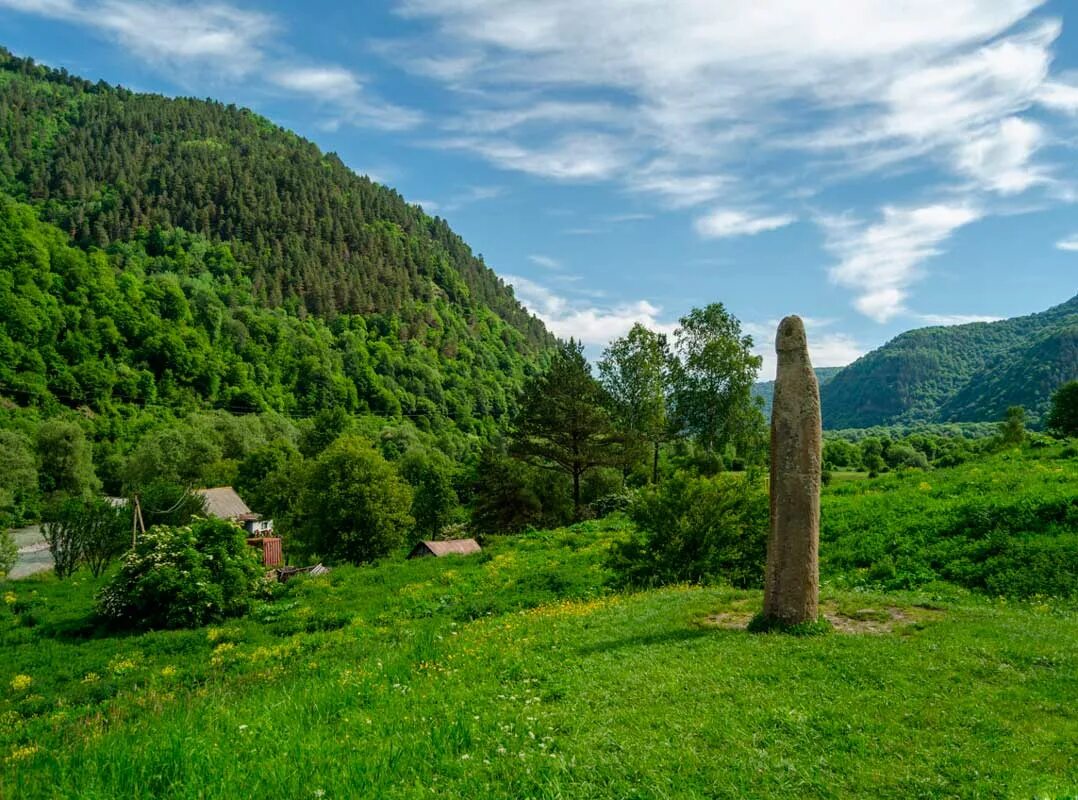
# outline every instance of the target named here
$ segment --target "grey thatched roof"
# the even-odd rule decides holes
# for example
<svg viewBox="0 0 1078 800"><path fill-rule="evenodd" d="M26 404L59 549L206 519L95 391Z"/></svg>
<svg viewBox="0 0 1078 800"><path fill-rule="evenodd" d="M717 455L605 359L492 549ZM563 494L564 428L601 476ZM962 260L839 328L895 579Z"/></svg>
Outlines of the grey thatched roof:
<svg viewBox="0 0 1078 800"><path fill-rule="evenodd" d="M205 502L205 510L208 515L221 519L230 520L244 520L257 519L258 515L253 513L231 486L195 490L195 494L202 497Z"/></svg>
<svg viewBox="0 0 1078 800"><path fill-rule="evenodd" d="M423 541L416 545L411 552L411 557L430 554L439 557L450 555L466 555L481 552L481 547L473 537L467 539L459 539L439 541Z"/></svg>

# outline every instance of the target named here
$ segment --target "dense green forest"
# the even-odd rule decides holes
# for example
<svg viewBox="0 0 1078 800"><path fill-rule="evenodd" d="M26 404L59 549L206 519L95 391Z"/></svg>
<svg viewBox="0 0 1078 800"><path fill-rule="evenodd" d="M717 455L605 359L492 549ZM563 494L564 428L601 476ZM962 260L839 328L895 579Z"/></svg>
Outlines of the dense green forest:
<svg viewBox="0 0 1078 800"><path fill-rule="evenodd" d="M131 485L124 461L149 432L172 428L209 445L204 463L180 476L188 484L235 477L235 471L212 466L222 458L235 464L270 438L296 443L343 430L342 416L382 420L363 424L372 437L400 435L458 459L504 434L525 378L539 367L555 340L443 220L430 218L395 192L350 171L339 159L248 111L210 101L143 95L70 76L0 51L0 427L11 432L11 454L40 450L43 422L66 418L87 437L94 470L108 492ZM259 416L250 425L215 420L213 435L191 415L211 409ZM220 430L256 430L241 440ZM178 447L173 464L186 459ZM15 519L34 517L24 508Z"/></svg>
<svg viewBox="0 0 1078 800"><path fill-rule="evenodd" d="M126 404L191 410L206 406L240 412L271 410L302 417L327 409L413 418L422 429L449 423L461 431L480 433L508 415L526 368L526 338L486 308L462 309L443 298L410 302L395 313L306 318L257 303L251 281L226 244L213 244L199 234L156 228L104 250L74 248L63 231L39 221L33 208L0 196L0 390L24 404L59 403L104 414Z"/></svg>
<svg viewBox="0 0 1078 800"><path fill-rule="evenodd" d="M217 243L227 243L259 303L303 316L305 311L322 315L406 312L417 302L431 303L440 299L470 312L488 308L521 333L529 351L552 342L541 323L518 305L510 290L441 219L430 218L395 192L351 171L338 158L248 110L208 100L172 99L92 83L15 57L0 48L0 190L39 207L42 220L56 224L83 248L130 241L150 230L179 228Z"/></svg>
<svg viewBox="0 0 1078 800"><path fill-rule="evenodd" d="M1001 419L1008 407L1022 405L1038 423L1047 411L1052 392L1068 381L1078 378L1078 296L1043 312L996 322L925 328L906 332L847 366L820 390L825 428L860 428L882 425L934 422L981 422Z"/></svg>

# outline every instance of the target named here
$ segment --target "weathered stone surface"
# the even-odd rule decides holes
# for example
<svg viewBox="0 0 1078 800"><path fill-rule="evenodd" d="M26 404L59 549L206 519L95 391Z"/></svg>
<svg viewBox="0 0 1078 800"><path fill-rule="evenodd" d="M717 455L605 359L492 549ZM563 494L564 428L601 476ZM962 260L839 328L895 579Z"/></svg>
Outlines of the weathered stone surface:
<svg viewBox="0 0 1078 800"><path fill-rule="evenodd" d="M820 400L817 380L811 366L803 322L798 316L789 316L780 323L776 339L778 361L771 426L770 525L765 582L764 617L787 625L815 621L819 614L818 591L819 587L818 564L822 438Z"/></svg>

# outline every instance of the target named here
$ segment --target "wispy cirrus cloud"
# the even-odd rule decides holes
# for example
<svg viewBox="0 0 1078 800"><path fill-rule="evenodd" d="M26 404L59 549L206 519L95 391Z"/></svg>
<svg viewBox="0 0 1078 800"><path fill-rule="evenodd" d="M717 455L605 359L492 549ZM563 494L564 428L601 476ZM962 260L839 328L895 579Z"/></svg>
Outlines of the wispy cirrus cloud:
<svg viewBox="0 0 1078 800"><path fill-rule="evenodd" d="M548 270L560 270L564 267L559 260L547 255L537 254L528 255L528 260L541 267Z"/></svg>
<svg viewBox="0 0 1078 800"><path fill-rule="evenodd" d="M476 137L449 137L436 142L437 146L450 149L466 150L480 155L497 166L558 181L570 182L607 180L627 165L624 143L612 136L595 133L583 133L562 136L540 146L525 146L508 140Z"/></svg>
<svg viewBox="0 0 1078 800"><path fill-rule="evenodd" d="M386 101L369 91L352 71L336 64L313 65L302 63L278 42L285 28L275 15L219 2L181 2L177 0L89 0L77 3L72 0L0 0L0 6L84 27L122 45L127 52L152 65L168 71L181 84L190 80L189 72L207 80L262 80L267 87L308 97L330 112L322 127L331 128L349 123L389 130L402 130L414 127L423 119L420 113Z"/></svg>
<svg viewBox="0 0 1078 800"><path fill-rule="evenodd" d="M268 79L271 84L286 91L307 96L323 107L330 107L330 118L322 127L338 127L346 122L391 131L412 129L422 121L423 115L417 111L394 104L373 96L365 88L356 74L340 66L293 66L269 72Z"/></svg>
<svg viewBox="0 0 1078 800"><path fill-rule="evenodd" d="M953 206L994 214L999 203L1039 189L1072 198L1062 167L1048 158L1055 140L1050 113L1078 114L1078 79L1052 73L1053 52L1062 27L1057 19L1038 14L1045 0L908 0L820 0L812 3L760 0L750 7L702 0L597 0L584 4L569 0L400 0L399 14L424 27L421 39L394 41L391 51L397 63L458 93L462 109L443 140L502 168L559 181L610 182L668 208L687 209L722 203L719 210L694 216L694 227L704 237L763 234L809 213L802 203L823 186L901 171L924 171ZM932 212L883 197L852 211L862 217L882 216L882 222L858 227L870 251L856 256L827 228L830 251L843 250L833 279L855 292L855 308L879 322L901 313L916 278L960 224L931 225ZM887 244L877 239L908 224L914 227ZM454 65L446 78L442 62Z"/></svg>
<svg viewBox="0 0 1078 800"><path fill-rule="evenodd" d="M776 215L758 215L738 210L728 209L717 209L712 212L696 219L694 225L698 234L705 238L726 238L742 236L750 236L788 226L796 221L796 217L788 214Z"/></svg>
<svg viewBox="0 0 1078 800"><path fill-rule="evenodd" d="M264 48L278 28L273 16L223 4L117 0L102 0L76 3L71 0L0 0L0 6L91 28L121 43L128 51L149 62L165 66L200 65L233 76L242 76L259 69L263 62Z"/></svg>
<svg viewBox="0 0 1078 800"><path fill-rule="evenodd" d="M964 314L941 314L924 313L915 315L919 320L929 325L940 326L948 326L999 321L1002 317L990 315Z"/></svg>
<svg viewBox="0 0 1078 800"><path fill-rule="evenodd" d="M885 322L908 310L906 304L910 286L918 280L924 263L943 252L943 244L953 232L982 218L984 212L967 204L938 203L930 205L911 207L884 207L880 220L866 223L846 217L820 219L827 237L825 246L839 261L830 268L831 281L856 291L855 309L879 322Z"/></svg>
<svg viewBox="0 0 1078 800"><path fill-rule="evenodd" d="M1056 248L1066 252L1078 252L1078 233L1066 237L1056 242Z"/></svg>

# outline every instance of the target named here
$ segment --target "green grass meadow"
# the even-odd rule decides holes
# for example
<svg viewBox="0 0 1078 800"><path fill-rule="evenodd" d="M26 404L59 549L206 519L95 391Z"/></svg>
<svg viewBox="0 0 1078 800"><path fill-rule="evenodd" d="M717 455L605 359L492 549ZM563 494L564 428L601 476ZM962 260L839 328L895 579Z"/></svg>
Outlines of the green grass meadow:
<svg viewBox="0 0 1078 800"><path fill-rule="evenodd" d="M989 501L967 485L978 478L967 467L903 477L888 476L827 489L824 501L824 608L841 624L828 635L748 634L743 623L762 605L760 592L683 585L630 594L610 591L605 553L630 523L620 515L559 530L493 538L479 557L388 561L373 567L335 569L329 576L297 580L245 618L210 628L117 635L98 630L88 612L97 584L83 571L62 584L49 576L0 585L0 797L7 798L699 798L1078 798L1078 607L1073 596L1004 597L958 585L937 574L952 562L924 554L925 574L912 589L885 589L848 552L859 528L872 548L889 506L885 545L925 552L933 542L910 517L927 515L941 531ZM1036 527L1021 540L1073 535L1063 498L1074 466L1050 458L993 500L1003 509L1026 507L1024 523ZM962 537L964 558L974 563L979 538ZM864 557L870 565L894 553L881 546Z"/></svg>

